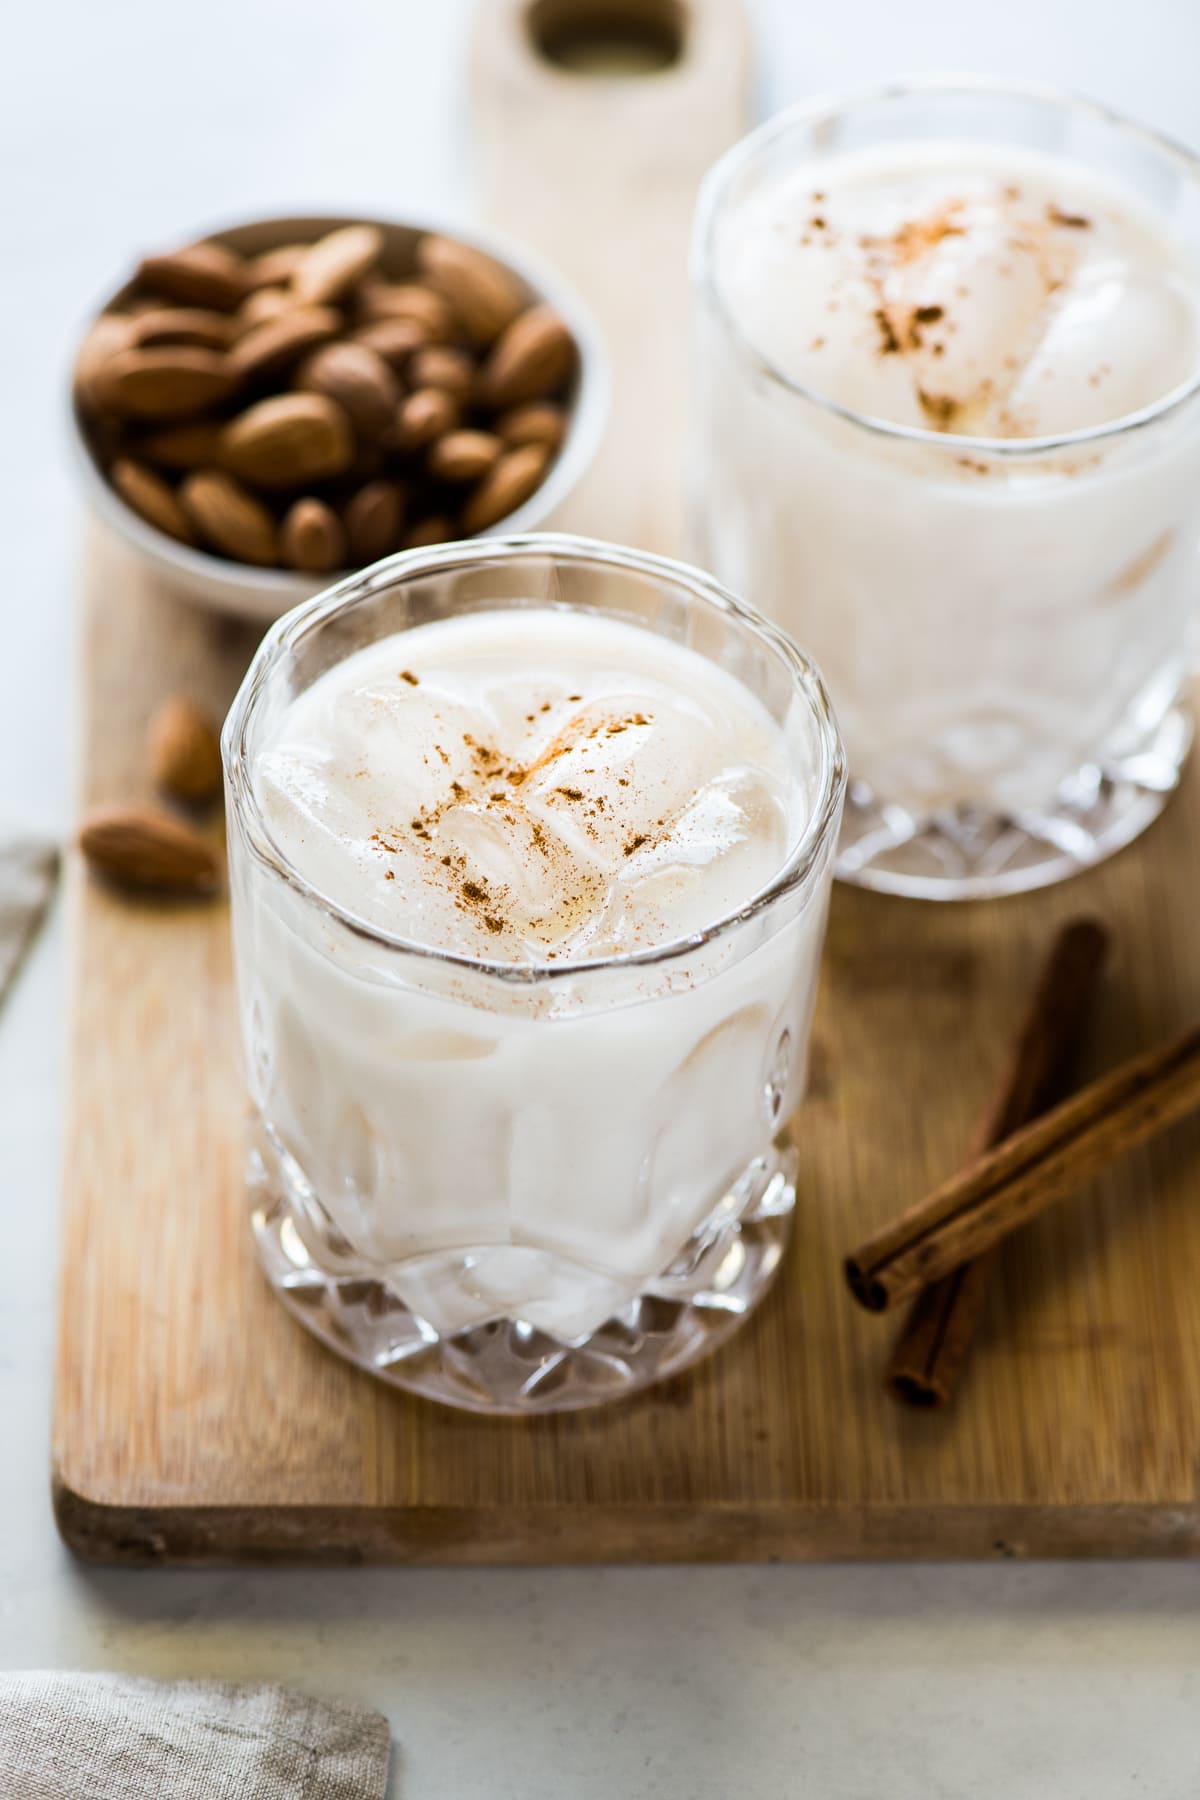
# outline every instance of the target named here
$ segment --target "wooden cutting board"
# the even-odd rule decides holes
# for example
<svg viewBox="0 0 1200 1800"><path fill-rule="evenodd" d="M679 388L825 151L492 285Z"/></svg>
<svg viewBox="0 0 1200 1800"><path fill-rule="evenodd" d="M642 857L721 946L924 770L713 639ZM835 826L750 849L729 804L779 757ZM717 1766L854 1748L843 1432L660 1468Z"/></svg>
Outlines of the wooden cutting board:
<svg viewBox="0 0 1200 1800"><path fill-rule="evenodd" d="M1110 919L1119 945L1094 1012L1084 1072L1093 1073L1200 1015L1200 775L1193 769L1163 818L1138 844L1095 872L1052 892L986 905L936 908L837 890L814 1038L812 1091L796 1125L802 1165L795 1238L774 1292L734 1343L692 1373L613 1409L526 1422L480 1420L397 1395L323 1350L286 1316L256 1271L241 1180L242 1118L226 907L134 905L69 872L72 946L69 1107L53 1477L58 1524L74 1549L105 1560L490 1562L1197 1553L1200 1537L1200 1124L1184 1124L1006 1247L987 1319L956 1408L944 1415L902 1413L879 1388L892 1325L858 1312L840 1286L841 1254L955 1165L1014 1029L1038 959L1058 923L1084 908ZM745 44L735 8L711 4L681 67L631 92L532 67L516 0L484 13L476 43L475 86L489 216L535 240L586 285L611 341L618 382L612 439L570 522L598 532L671 547L678 524L684 294L679 261L697 172L740 126L745 102ZM109 541L89 544L83 612L82 803L145 792L142 729L157 699L179 686L223 709L253 647L248 633L178 604ZM604 255L605 236L629 210L643 209L621 260ZM586 209L571 205L575 146L586 145ZM597 138L614 144L609 188Z"/></svg>

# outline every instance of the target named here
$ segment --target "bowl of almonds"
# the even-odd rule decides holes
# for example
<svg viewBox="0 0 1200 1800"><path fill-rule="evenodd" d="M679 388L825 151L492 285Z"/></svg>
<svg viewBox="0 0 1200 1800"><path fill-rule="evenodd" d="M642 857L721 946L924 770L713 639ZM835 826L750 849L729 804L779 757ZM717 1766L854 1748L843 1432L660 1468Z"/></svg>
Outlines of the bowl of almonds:
<svg viewBox="0 0 1200 1800"><path fill-rule="evenodd" d="M268 621L342 574L404 548L544 524L575 485L595 453L607 409L604 354L586 312L567 287L523 252L422 226L326 217L277 219L223 230L184 248L148 257L94 319L75 358L73 419L86 485L101 515L179 591L224 610Z"/></svg>

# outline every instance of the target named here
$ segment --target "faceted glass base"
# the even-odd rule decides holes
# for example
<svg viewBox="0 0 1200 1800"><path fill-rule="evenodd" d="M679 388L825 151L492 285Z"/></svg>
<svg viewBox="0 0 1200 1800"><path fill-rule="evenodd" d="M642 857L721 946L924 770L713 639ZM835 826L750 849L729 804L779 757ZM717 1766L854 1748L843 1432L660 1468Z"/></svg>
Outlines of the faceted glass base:
<svg viewBox="0 0 1200 1800"><path fill-rule="evenodd" d="M491 1318L456 1331L439 1331L404 1302L393 1283L405 1273L364 1266L294 1175L294 1166L266 1146L249 1157L254 1232L266 1277L294 1316L331 1348L392 1385L453 1406L493 1414L527 1415L583 1408L625 1396L687 1368L725 1341L764 1295L778 1267L789 1235L794 1204L794 1151L779 1145L747 1167L673 1262L582 1339L565 1339L516 1317ZM436 1275L438 1285L469 1284L470 1271L496 1252L485 1248L442 1253ZM596 1272L558 1263L556 1273L567 1282L612 1280Z"/></svg>
<svg viewBox="0 0 1200 1800"><path fill-rule="evenodd" d="M922 818L881 802L862 783L850 783L835 871L838 879L883 892L915 898L952 900L1000 897L1056 883L1106 858L1136 838L1157 816L1177 782L1193 736L1191 715L1177 707L1135 752L1103 765L1087 765L1061 787L1051 807L1002 816L965 806Z"/></svg>

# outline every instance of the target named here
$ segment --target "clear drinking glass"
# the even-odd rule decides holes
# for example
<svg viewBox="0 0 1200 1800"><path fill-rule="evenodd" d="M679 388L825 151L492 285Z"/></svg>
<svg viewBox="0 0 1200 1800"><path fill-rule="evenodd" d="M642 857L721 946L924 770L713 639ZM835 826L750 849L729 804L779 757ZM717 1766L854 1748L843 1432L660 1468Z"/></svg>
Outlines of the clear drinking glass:
<svg viewBox="0 0 1200 1800"><path fill-rule="evenodd" d="M467 543L408 553L378 565L289 614L262 641L224 732L235 949L246 1067L257 1124L249 1163L258 1247L267 1276L291 1311L324 1341L381 1377L436 1399L479 1410L522 1412L578 1407L623 1394L686 1366L729 1334L765 1291L784 1250L794 1198L791 1151L781 1135L800 1096L845 778L840 742L820 676L787 639L700 573L660 559L572 538L548 536ZM605 612L693 648L740 679L780 724L809 821L778 877L738 913L668 946L573 966L492 964L378 932L316 891L272 843L254 792L255 755L283 708L330 666L377 638L454 614L524 603Z"/></svg>
<svg viewBox="0 0 1200 1800"><path fill-rule="evenodd" d="M711 172L700 201L693 252L696 423L692 477L692 554L811 649L830 684L848 751L850 784L836 874L885 891L940 899L1002 894L1057 881L1130 841L1158 813L1188 751L1192 725L1177 700L1193 656L1200 535L1200 368L1184 387L1117 423L1049 439L977 439L891 424L837 404L790 380L754 350L722 296L725 232L762 186L808 161L914 140L973 140L1060 155L1117 183L1194 254L1200 284L1200 161L1177 146L1080 99L952 81L907 84L791 110L737 145Z"/></svg>

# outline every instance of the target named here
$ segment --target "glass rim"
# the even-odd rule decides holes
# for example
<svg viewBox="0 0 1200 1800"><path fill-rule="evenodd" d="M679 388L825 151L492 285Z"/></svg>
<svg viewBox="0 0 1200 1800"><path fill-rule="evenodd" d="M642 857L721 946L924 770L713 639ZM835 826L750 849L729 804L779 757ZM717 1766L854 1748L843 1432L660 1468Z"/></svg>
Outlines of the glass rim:
<svg viewBox="0 0 1200 1800"><path fill-rule="evenodd" d="M220 739L230 805L260 866L352 934L384 949L478 976L527 987L652 966L692 954L734 931L805 885L834 830L847 780L845 755L828 691L816 665L779 629L705 573L678 560L572 534L544 532L456 542L398 553L346 578L283 615L260 641L227 716ZM271 836L251 780L248 734L279 662L313 632L362 601L414 577L458 566L539 556L626 570L670 581L700 603L746 627L780 659L807 703L820 755L816 798L801 835L772 880L741 906L701 930L648 949L559 964L498 962L424 943L377 927L331 898L296 868ZM537 601L567 611L585 610L563 602Z"/></svg>
<svg viewBox="0 0 1200 1800"><path fill-rule="evenodd" d="M777 142L802 125L833 118L859 106L914 97L976 96L1040 103L1085 116L1148 147L1177 165L1200 187L1200 155L1176 139L1087 96L1046 84L1019 84L989 78L950 74L912 77L808 99L785 108L731 146L707 172L698 195L692 242L692 282L708 301L738 353L775 386L825 412L878 437L963 454L1017 461L1063 450L1085 448L1138 431L1177 411L1200 392L1200 363L1189 378L1145 406L1100 425L1038 437L1006 438L952 434L887 420L842 403L791 377L751 341L724 300L716 274L714 235L734 179Z"/></svg>

